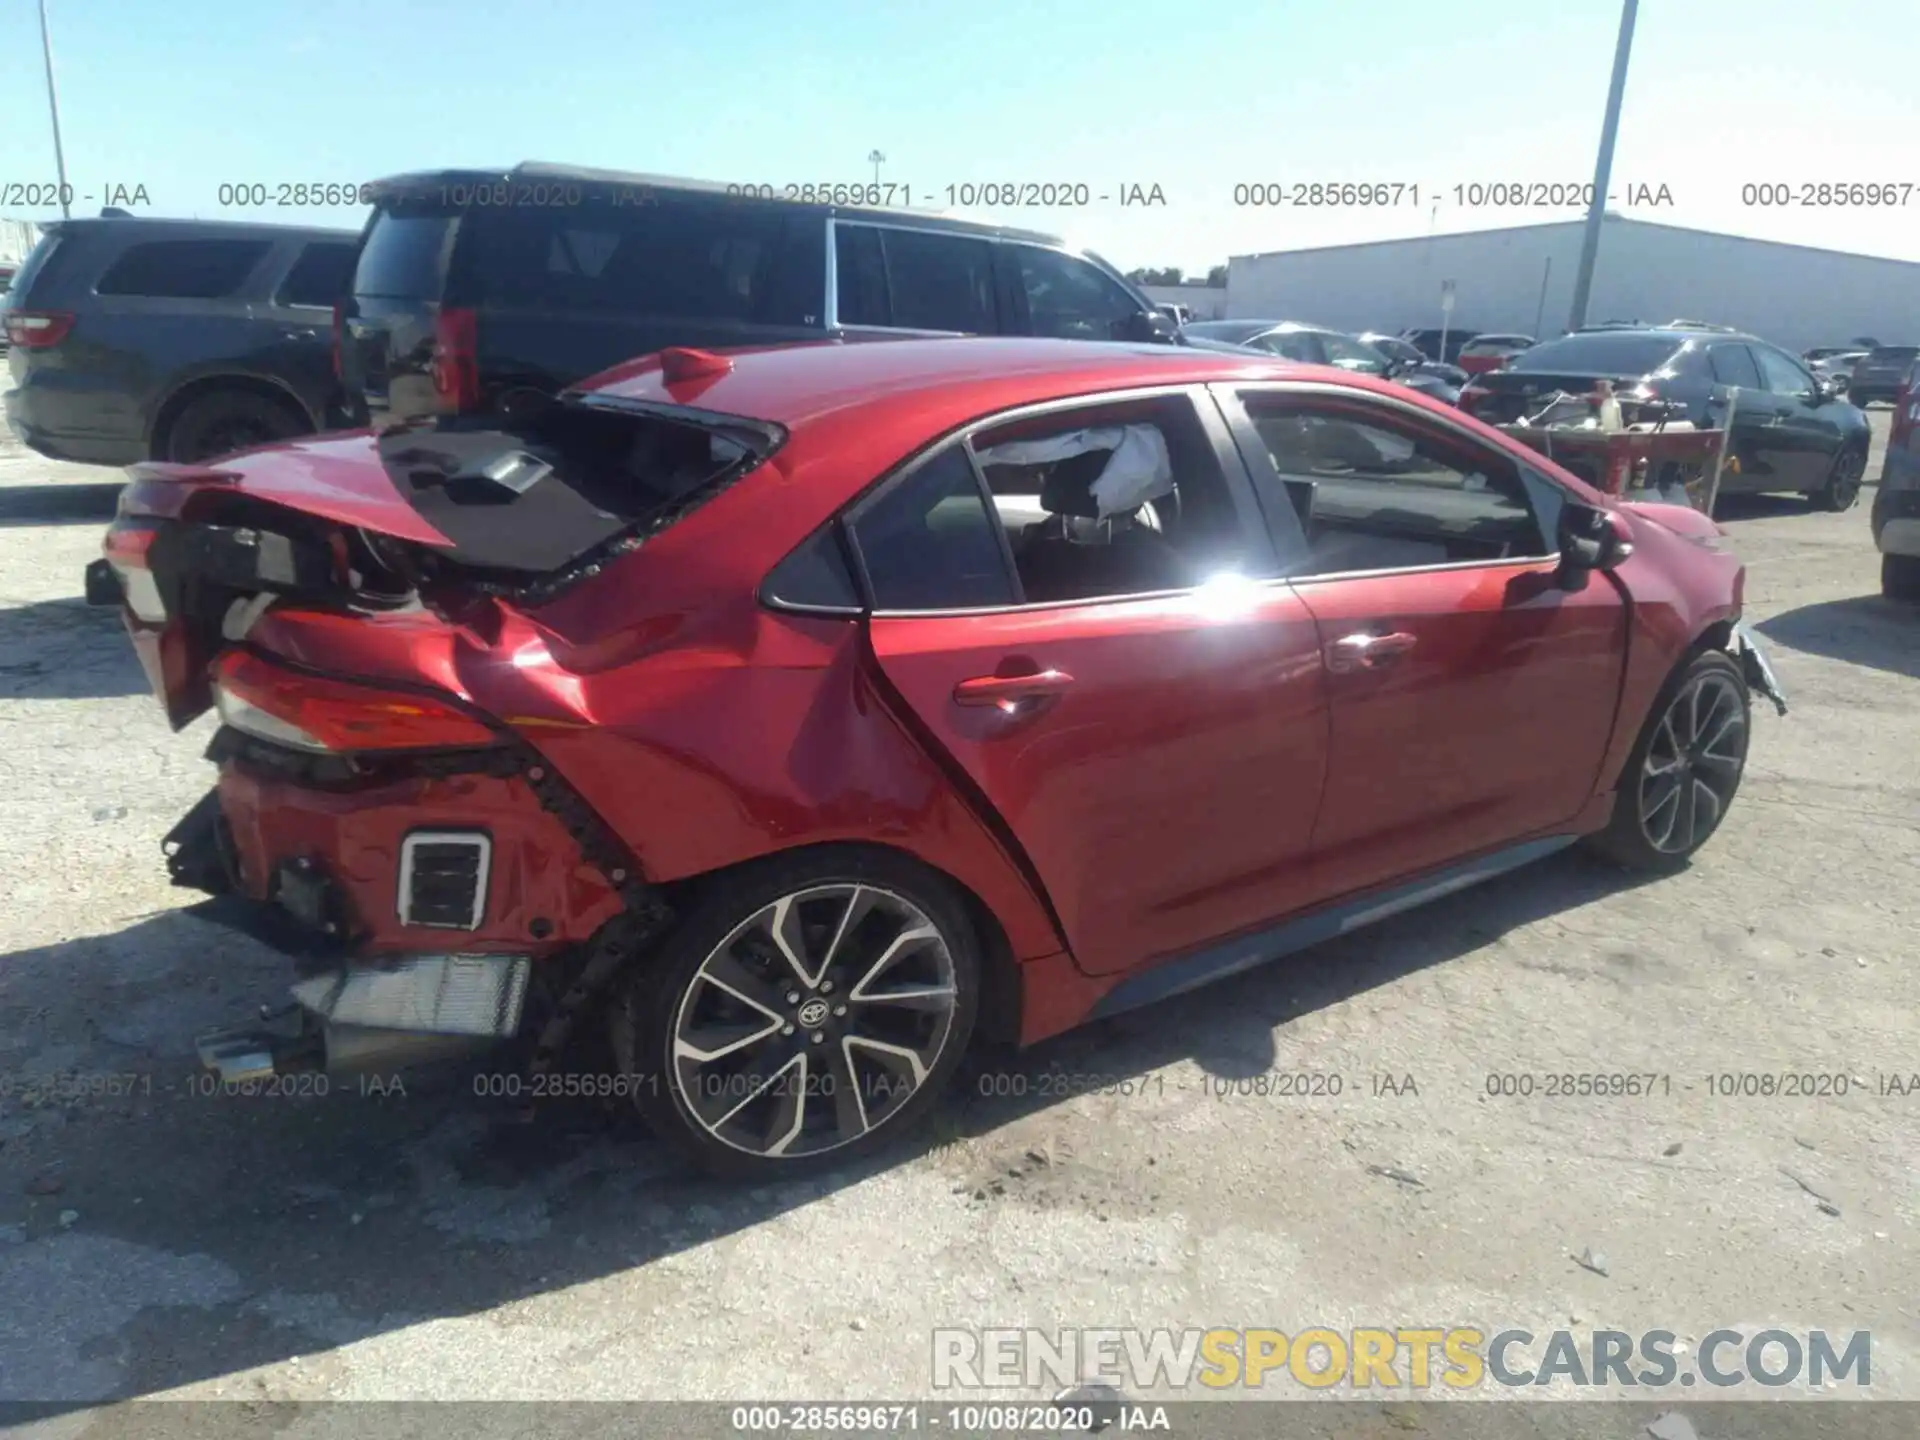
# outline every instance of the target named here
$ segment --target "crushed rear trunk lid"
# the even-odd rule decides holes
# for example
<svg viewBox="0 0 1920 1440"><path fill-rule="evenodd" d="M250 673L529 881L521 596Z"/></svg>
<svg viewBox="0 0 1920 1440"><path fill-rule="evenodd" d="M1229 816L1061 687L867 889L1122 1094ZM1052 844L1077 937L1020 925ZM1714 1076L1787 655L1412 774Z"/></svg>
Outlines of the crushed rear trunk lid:
<svg viewBox="0 0 1920 1440"><path fill-rule="evenodd" d="M569 394L527 416L437 417L385 431L330 436L240 453L208 466L133 466L100 562L89 568L88 595L100 603L120 603L140 660L175 729L189 723L211 703L206 668L225 646L240 641L265 607L280 602L344 611L425 608L439 613L489 596L529 604L541 602L668 526L759 465L785 441L780 426L676 406Z"/></svg>

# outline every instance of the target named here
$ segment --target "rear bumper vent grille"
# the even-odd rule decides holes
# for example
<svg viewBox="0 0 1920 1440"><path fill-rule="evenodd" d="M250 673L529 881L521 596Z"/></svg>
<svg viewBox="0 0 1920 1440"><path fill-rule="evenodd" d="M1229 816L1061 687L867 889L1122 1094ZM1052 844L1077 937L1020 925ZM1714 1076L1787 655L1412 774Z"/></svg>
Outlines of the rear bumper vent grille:
<svg viewBox="0 0 1920 1440"><path fill-rule="evenodd" d="M491 857L491 838L483 832L417 831L407 837L402 843L398 887L398 915L403 924L463 930L476 930L484 919Z"/></svg>

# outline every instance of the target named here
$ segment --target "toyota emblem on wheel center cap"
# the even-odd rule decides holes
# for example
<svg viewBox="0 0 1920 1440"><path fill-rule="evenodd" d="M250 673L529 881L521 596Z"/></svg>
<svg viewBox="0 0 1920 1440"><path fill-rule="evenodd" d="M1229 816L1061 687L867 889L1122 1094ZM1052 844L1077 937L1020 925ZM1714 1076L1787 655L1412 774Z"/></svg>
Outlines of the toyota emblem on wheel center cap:
<svg viewBox="0 0 1920 1440"><path fill-rule="evenodd" d="M801 1025L810 1027L819 1025L827 1019L829 1012L829 1005L825 1000L814 997L801 1006L797 1013L797 1019Z"/></svg>

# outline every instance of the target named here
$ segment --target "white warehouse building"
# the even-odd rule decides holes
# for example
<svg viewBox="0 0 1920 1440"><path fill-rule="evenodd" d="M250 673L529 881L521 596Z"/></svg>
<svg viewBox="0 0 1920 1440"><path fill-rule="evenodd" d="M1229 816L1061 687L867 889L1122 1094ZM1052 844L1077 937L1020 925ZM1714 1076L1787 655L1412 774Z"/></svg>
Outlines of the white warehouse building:
<svg viewBox="0 0 1920 1440"><path fill-rule="evenodd" d="M1554 336L1566 329L1585 218L1562 222L1371 243L1235 256L1229 262L1226 312L1230 318L1295 320L1353 332L1442 326L1442 295L1450 286L1454 305L1444 321L1453 329ZM1796 351L1868 336L1887 344L1915 343L1920 334L1920 264L1674 227L1608 215L1604 220L1588 312L1588 322L1692 320L1734 326Z"/></svg>

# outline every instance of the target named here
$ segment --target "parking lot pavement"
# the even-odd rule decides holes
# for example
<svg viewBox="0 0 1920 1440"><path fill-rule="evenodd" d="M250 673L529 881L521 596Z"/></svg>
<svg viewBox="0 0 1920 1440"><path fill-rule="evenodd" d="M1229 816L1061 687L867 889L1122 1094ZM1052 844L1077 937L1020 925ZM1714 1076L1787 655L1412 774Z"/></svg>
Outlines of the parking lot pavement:
<svg viewBox="0 0 1920 1440"><path fill-rule="evenodd" d="M1686 874L1633 884L1569 854L1180 1000L983 1067L953 1094L927 1147L821 1181L739 1190L695 1180L643 1135L588 1112L522 1125L473 1096L470 1075L407 1077L404 1093L242 1097L208 1093L190 1064L192 1035L283 998L280 970L266 954L189 916L164 881L158 839L206 787L205 724L170 735L113 619L78 602L81 565L96 553L103 473L0 451L0 804L0 1291L0 1397L91 1401L150 1394L271 1398L909 1397L928 1391L933 1326L1458 1325L1675 1331L1691 1346L1713 1327L1873 1331L1873 1395L1920 1399L1920 1099L1882 1096L1878 1077L1920 1070L1912 964L1920 898L1920 615L1880 601L1865 508L1828 516L1791 500L1749 502L1728 522L1750 567L1749 608L1794 699L1788 718L1759 711L1746 783L1726 826ZM1493 1098L1509 1076L1633 1073L1667 1077L1641 1098ZM1826 1076L1815 1099L1741 1093L1741 1074ZM1276 1074L1319 1076L1315 1098L1280 1098ZM1575 1262L1589 1248L1607 1255L1604 1276Z"/></svg>

